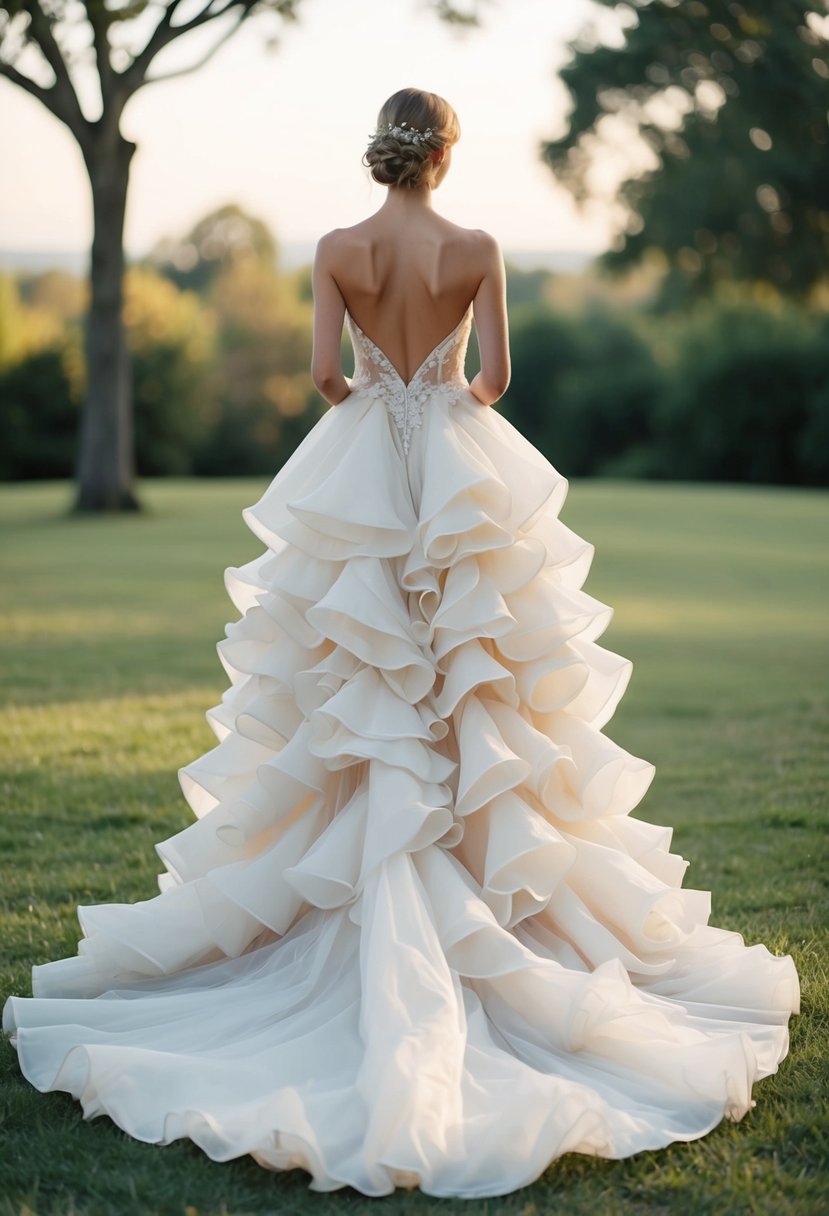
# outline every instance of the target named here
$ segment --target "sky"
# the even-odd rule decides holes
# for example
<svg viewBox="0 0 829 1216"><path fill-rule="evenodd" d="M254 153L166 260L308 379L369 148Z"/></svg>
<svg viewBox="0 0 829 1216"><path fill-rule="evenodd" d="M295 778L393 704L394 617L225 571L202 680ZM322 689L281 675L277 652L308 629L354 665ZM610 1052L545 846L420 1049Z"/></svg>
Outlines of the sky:
<svg viewBox="0 0 829 1216"><path fill-rule="evenodd" d="M380 207L386 194L360 162L380 105L395 89L411 85L442 93L459 112L463 137L454 150L452 167L434 199L436 209L458 224L490 230L508 251L599 251L609 243L609 214L597 203L592 214L581 214L538 157L539 142L564 130L568 98L555 73L567 57L566 44L596 11L588 0L483 0L483 27L458 34L439 21L425 0L300 0L298 22L286 25L268 13L250 21L198 72L141 89L128 104L121 123L125 135L139 144L133 162L124 241L131 257L144 255L160 237L181 236L211 209L235 201L268 223L280 243L312 243L326 230L356 222ZM91 240L91 204L83 163L70 134L37 101L0 78L0 247L5 249L84 250ZM170 71L197 59L215 38L219 25L188 34L157 58L155 72ZM81 96L88 116L97 113L92 77L81 76ZM36 76L36 52L17 66ZM274 51L265 45L275 31L280 39ZM181 20L189 14L195 0L185 0Z"/></svg>

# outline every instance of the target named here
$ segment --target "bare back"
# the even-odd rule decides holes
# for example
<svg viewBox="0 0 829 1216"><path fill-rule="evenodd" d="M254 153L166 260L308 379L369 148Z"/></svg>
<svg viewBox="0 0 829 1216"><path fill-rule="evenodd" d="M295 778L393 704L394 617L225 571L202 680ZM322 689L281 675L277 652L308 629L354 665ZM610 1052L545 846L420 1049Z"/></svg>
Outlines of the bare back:
<svg viewBox="0 0 829 1216"><path fill-rule="evenodd" d="M361 329L373 339L399 371L403 379L408 381L423 359L458 324L478 290L485 268L481 254L480 234L459 227L432 213L415 216L402 232L387 216L374 216L353 227L338 231L331 271L342 293L347 310Z"/></svg>
<svg viewBox="0 0 829 1216"><path fill-rule="evenodd" d="M426 206L411 204L394 209L384 208L360 223L328 233L318 244L314 267L316 384L337 376L331 365L338 353L345 311L388 358L404 382L408 382L426 357L456 327L472 303L483 367L487 363L493 385L508 377L508 347L502 258L496 242L484 231L456 226Z"/></svg>

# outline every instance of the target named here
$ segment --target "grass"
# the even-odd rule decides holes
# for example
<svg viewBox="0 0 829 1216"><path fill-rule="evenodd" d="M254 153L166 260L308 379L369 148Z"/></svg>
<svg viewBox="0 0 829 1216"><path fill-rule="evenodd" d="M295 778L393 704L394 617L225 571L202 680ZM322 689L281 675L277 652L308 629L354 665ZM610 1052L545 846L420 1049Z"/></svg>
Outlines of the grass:
<svg viewBox="0 0 829 1216"><path fill-rule="evenodd" d="M616 1162L566 1155L530 1188L490 1201L437 1200L409 1191L385 1199L382 1211L401 1216L428 1210L479 1216L623 1216L764 1214L810 1216L829 1209L826 1020L827 1003L826 788L829 498L813 492L604 482L573 484L562 518L598 548L586 589L616 609L602 643L634 660L634 679L606 733L657 765L657 776L636 815L675 827L674 849L692 860L686 884L714 891L712 921L795 957L803 987L803 1015L792 1020L792 1050L777 1075L757 1085L756 1106L740 1124L723 1124L702 1140ZM227 682L213 647L236 612L223 590L222 571L262 552L239 515L265 488L261 481L145 482L145 516L70 521L60 515L69 497L65 483L0 489L0 570L2 705L0 712L1 993L29 994L29 966L75 952L79 935L75 904L152 897L161 865L151 845L187 825L192 816L179 791L175 769L215 744L203 712L218 701ZM240 1216L247 1213L369 1214L377 1204L350 1189L326 1195L308 1191L305 1173L272 1174L246 1158L214 1164L187 1140L160 1147L132 1141L104 1116L87 1122L69 1094L40 1095L20 1076L13 1048L0 1042L3 1151L0 1166L0 1216L139 1216Z"/></svg>

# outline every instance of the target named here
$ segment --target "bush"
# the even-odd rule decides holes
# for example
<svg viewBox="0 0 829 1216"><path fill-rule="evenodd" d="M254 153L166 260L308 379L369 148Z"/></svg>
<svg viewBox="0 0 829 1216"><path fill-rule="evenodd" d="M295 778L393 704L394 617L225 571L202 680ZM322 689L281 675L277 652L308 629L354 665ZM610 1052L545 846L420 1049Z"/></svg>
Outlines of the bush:
<svg viewBox="0 0 829 1216"><path fill-rule="evenodd" d="M64 478L72 475L79 413L78 404L74 397L62 349L52 348L32 354L0 373L0 431L4 439L0 447L0 480L24 480L42 478Z"/></svg>
<svg viewBox="0 0 829 1216"><path fill-rule="evenodd" d="M565 376L577 366L578 358L577 326L548 306L525 304L515 308L511 320L511 346L512 376L507 395L499 403L499 409L536 447L550 451L552 446L552 421L562 395L562 383Z"/></svg>
<svg viewBox="0 0 829 1216"><path fill-rule="evenodd" d="M124 314L132 367L136 464L139 475L185 475L193 471L193 449L210 423L213 408L208 386L215 334L212 318L198 296L190 291L181 291L159 273L144 267L131 267L126 275Z"/></svg>
<svg viewBox="0 0 829 1216"><path fill-rule="evenodd" d="M566 476L608 475L612 476L813 485L829 485L829 319L789 305L711 299L693 310L660 319L593 306L569 317L548 306L525 306L515 309L512 327L513 380L504 402L504 413Z"/></svg>
<svg viewBox="0 0 829 1216"><path fill-rule="evenodd" d="M653 437L653 474L660 477L700 480L720 480L775 484L819 483L826 474L826 458L812 447L826 428L824 401L829 383L829 350L814 319L796 309L775 310L747 304L707 305L697 310L678 332L674 360L654 416Z"/></svg>
<svg viewBox="0 0 829 1216"><path fill-rule="evenodd" d="M567 476L604 476L829 485L829 318L813 311L750 297L710 299L689 311L657 317L632 304L599 299L594 291L549 304L546 279L537 275L513 276L511 291L512 384L497 408ZM242 257L212 276L209 299L180 289L154 270L132 267L127 275L125 315L133 371L137 468L141 475L271 475L283 464L326 407L310 384L311 308L298 275L289 280L261 261ZM80 302L69 281L40 276L22 293L14 280L0 278L0 398L0 478L66 477L72 473L83 378ZM473 375L478 353L473 333L466 370ZM351 354L344 336L345 366Z"/></svg>
<svg viewBox="0 0 829 1216"><path fill-rule="evenodd" d="M619 458L649 438L656 398L662 390L662 378L648 343L624 320L594 306L585 313L566 319L551 309L517 310L512 330L513 376L507 399L512 422L567 475L580 476L604 473L616 467Z"/></svg>
<svg viewBox="0 0 829 1216"><path fill-rule="evenodd" d="M273 403L265 397L243 404L224 402L217 418L193 451L193 473L204 476L218 476L273 475L285 462L320 416L316 398L308 402L302 414L283 416Z"/></svg>

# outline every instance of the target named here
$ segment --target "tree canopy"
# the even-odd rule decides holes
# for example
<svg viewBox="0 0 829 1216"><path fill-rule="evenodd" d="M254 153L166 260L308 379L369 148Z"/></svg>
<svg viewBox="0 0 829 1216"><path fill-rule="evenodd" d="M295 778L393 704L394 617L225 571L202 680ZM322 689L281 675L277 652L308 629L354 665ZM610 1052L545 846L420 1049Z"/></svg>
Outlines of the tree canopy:
<svg viewBox="0 0 829 1216"><path fill-rule="evenodd" d="M0 74L36 97L71 130L83 148L96 123L83 110L74 78L78 69L94 63L101 97L101 117L116 121L129 98L143 86L187 74L203 66L251 14L269 11L284 19L295 19L298 0L209 0L183 21L173 21L185 4L180 0L160 4L150 0L82 0L79 5L63 0L0 0ZM172 42L209 23L221 31L207 52L182 67L166 72L150 71L155 60ZM41 62L38 77L45 73L51 80L41 84L36 76L25 74L16 64L31 47L38 51Z"/></svg>
<svg viewBox="0 0 829 1216"><path fill-rule="evenodd" d="M559 74L573 101L567 131L543 145L542 156L579 201L589 197L592 176L613 139L632 147L642 140L650 155L652 168L631 167L617 193L624 213L615 245L603 260L610 267L625 268L646 258L664 259L674 275L700 287L725 278L766 280L786 294L805 295L829 273L829 18L824 0L593 0L617 20L620 35L614 45L588 29L571 46L571 58Z"/></svg>
<svg viewBox="0 0 829 1216"><path fill-rule="evenodd" d="M101 110L113 117L118 116L129 98L144 85L185 75L204 66L248 18L270 12L282 20L295 20L302 0L201 0L195 7L182 0L79 0L0 0L0 74L37 98L82 141L93 121L84 112L74 78L77 69L92 63L95 67L101 96ZM160 72L154 69L154 61L170 44L196 29L209 25L218 32L208 50L177 69ZM460 7L449 0L430 0L439 19L454 25L477 25L479 0L469 0ZM35 49L41 62L36 74L26 74L17 64L30 48ZM268 45L277 44L275 34ZM40 83L45 71L46 83Z"/></svg>
<svg viewBox="0 0 829 1216"><path fill-rule="evenodd" d="M184 237L164 238L158 241L150 252L148 260L181 288L203 291L211 284L219 273L241 259L251 258L267 266L275 267L278 253L275 237L265 222L245 211L239 204L227 203L197 221Z"/></svg>

